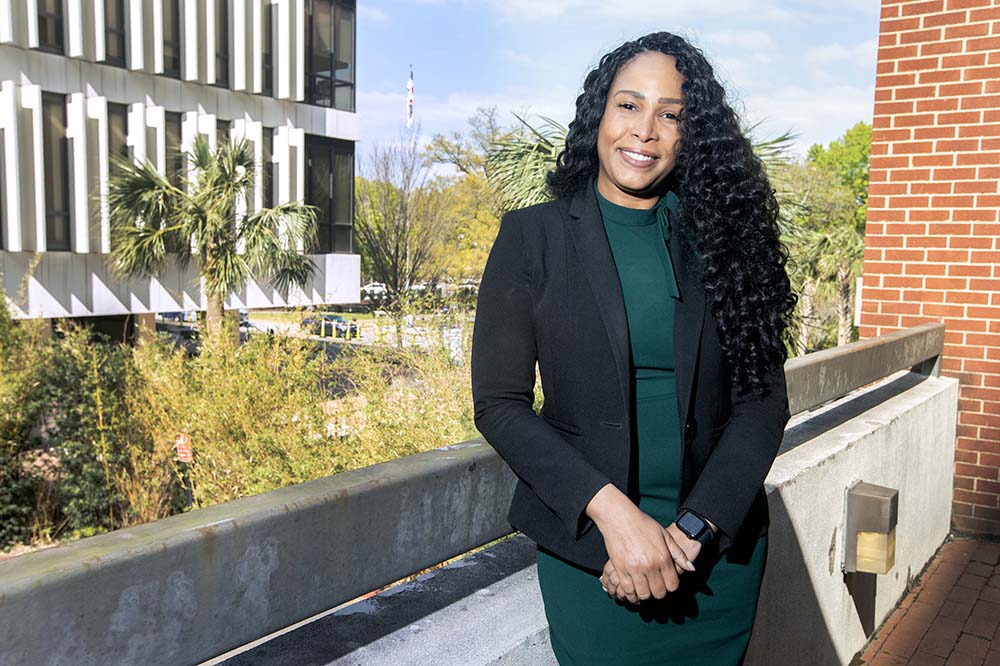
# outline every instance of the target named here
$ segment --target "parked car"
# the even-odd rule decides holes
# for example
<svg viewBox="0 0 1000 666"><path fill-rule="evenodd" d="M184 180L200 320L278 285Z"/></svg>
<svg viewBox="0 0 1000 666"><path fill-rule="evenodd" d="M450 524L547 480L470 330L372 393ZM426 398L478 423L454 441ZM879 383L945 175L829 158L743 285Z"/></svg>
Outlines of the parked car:
<svg viewBox="0 0 1000 666"><path fill-rule="evenodd" d="M318 335L326 337L342 337L346 339L360 338L360 333L358 325L356 321L349 321L340 315L332 314L325 314L320 317L309 317L303 320L302 326L314 335Z"/></svg>

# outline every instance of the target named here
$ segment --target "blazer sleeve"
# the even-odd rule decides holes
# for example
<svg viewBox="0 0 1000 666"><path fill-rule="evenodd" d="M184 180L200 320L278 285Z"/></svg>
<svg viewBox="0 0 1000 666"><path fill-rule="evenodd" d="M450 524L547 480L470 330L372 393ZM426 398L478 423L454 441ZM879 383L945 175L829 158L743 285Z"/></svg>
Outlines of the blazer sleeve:
<svg viewBox="0 0 1000 666"><path fill-rule="evenodd" d="M475 425L487 441L507 463L513 471L561 521L574 539L578 539L594 525L584 510L598 491L611 481L533 411L535 375L537 354L530 266L527 262L520 216L515 211L505 214L485 267L478 294L471 355L471 372Z"/></svg>
<svg viewBox="0 0 1000 666"><path fill-rule="evenodd" d="M782 441L785 426L790 419L784 365L772 367L768 377L769 393L763 398L756 392L738 396L734 386L731 392L732 417L688 496L679 509L688 509L714 523L719 529L719 553L723 552L732 545L734 537L743 523L772 465Z"/></svg>

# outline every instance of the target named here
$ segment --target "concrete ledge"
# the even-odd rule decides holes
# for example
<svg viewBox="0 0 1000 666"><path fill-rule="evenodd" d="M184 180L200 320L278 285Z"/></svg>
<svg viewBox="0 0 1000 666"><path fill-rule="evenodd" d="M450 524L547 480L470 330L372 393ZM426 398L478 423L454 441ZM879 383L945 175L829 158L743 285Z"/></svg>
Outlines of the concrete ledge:
<svg viewBox="0 0 1000 666"><path fill-rule="evenodd" d="M475 440L126 529L0 562L0 666L43 665L105 666L109 664L170 665L198 663L512 532L505 516L516 478L489 445Z"/></svg>
<svg viewBox="0 0 1000 666"><path fill-rule="evenodd" d="M902 372L815 411L794 417L786 430L783 448L767 480L771 518L768 564L747 662L757 666L848 664L893 607L948 534L958 383L954 380ZM537 579L532 542L521 534L388 593L354 604L221 663L225 666L276 666L291 663L337 666L408 664L416 666L554 665ZM857 479L898 488L900 497L895 568L887 575L842 574L845 489Z"/></svg>

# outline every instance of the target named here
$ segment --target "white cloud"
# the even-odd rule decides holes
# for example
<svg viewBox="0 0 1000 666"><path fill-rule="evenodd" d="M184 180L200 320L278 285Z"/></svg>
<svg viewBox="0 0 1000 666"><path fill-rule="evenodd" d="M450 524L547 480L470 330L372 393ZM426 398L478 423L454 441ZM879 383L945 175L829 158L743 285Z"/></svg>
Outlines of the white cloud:
<svg viewBox="0 0 1000 666"><path fill-rule="evenodd" d="M869 67L876 61L877 53L877 40L869 40L853 45L846 46L837 42L809 49L805 53L804 58L807 63L818 66L847 62L855 63L862 66Z"/></svg>
<svg viewBox="0 0 1000 666"><path fill-rule="evenodd" d="M789 129L800 135L794 144L802 157L813 143L826 143L836 138L860 120L871 122L873 110L873 88L840 85L807 89L796 86L781 86L765 93L747 95L743 99L746 109L745 117L748 122L763 120L760 132L760 137L773 137Z"/></svg>
<svg viewBox="0 0 1000 666"><path fill-rule="evenodd" d="M735 3L730 0L675 0L666 6L662 0L614 0L610 2L603 0L415 0L421 4L431 4L436 5L456 3L477 7L485 6L505 21L520 22L538 22L566 16L571 13L591 17L608 17L646 20L652 22L657 17L662 17L666 9L672 18L711 15L751 14L761 20L786 20L794 14L762 0L745 0Z"/></svg>
<svg viewBox="0 0 1000 666"><path fill-rule="evenodd" d="M361 19L377 21L384 21L389 20L389 16L385 11L367 4L359 4L357 7L358 18Z"/></svg>
<svg viewBox="0 0 1000 666"><path fill-rule="evenodd" d="M761 31L746 31L734 30L732 31L712 31L704 34L704 41L713 46L726 46L759 51L764 50L773 50L776 46L769 33Z"/></svg>

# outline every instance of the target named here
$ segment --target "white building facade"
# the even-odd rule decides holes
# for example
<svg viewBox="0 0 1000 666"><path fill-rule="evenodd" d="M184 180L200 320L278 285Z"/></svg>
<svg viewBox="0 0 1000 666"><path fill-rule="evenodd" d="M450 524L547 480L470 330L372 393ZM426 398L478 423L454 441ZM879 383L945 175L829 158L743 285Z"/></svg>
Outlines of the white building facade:
<svg viewBox="0 0 1000 666"><path fill-rule="evenodd" d="M253 143L258 159L256 206L300 200L318 207L319 248L312 258L317 268L311 284L284 297L266 283L252 282L226 301L230 309L359 301L360 260L353 247L354 144L360 138L360 123L355 111L355 0L0 0L0 271L11 309L20 317L78 317L202 309L206 306L195 267L170 271L150 281L120 281L109 272L110 231L106 203L111 154L150 160L168 176L199 133L206 135L213 148L218 137L246 138Z"/></svg>

